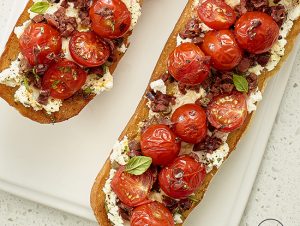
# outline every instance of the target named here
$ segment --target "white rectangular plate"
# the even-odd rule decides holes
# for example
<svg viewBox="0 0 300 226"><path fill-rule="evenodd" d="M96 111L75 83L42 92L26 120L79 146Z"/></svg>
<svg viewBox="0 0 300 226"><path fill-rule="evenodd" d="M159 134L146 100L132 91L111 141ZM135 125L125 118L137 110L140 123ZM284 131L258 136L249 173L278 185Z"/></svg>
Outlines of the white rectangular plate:
<svg viewBox="0 0 300 226"><path fill-rule="evenodd" d="M115 84L113 90L98 97L84 109L80 115L66 122L55 125L40 125L23 117L0 99L0 189L28 199L90 219L95 219L89 206L89 195L94 179L108 155L114 143L134 111L143 93L153 69L164 45L187 1L161 0L157 1L145 0L142 17L131 39L132 44L115 73ZM213 182L202 203L192 214L185 225L204 225L209 221L211 226L238 225L253 184L264 151L295 57L295 50L281 71L269 84L251 127L238 146L237 150L225 164ZM0 21L0 52L2 52L6 41L19 15L23 10L27 0L0 0L0 14L4 19Z"/></svg>

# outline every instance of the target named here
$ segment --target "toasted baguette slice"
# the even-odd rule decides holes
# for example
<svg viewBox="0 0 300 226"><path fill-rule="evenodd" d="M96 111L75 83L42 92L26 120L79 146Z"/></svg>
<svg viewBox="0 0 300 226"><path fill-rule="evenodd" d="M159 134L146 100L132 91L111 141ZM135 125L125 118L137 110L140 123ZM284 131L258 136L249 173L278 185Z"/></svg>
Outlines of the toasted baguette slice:
<svg viewBox="0 0 300 226"><path fill-rule="evenodd" d="M39 123L45 124L61 122L69 119L79 114L80 112L96 95L85 95L81 92L77 92L75 95L68 99L64 100L61 107L59 111L49 114L44 110L35 111L32 107L26 107L22 104L14 101L14 95L18 87L11 87L1 84L0 85L0 96L9 104L13 107L17 109L22 115L30 119ZM9 67L11 63L11 61L15 60L20 52L19 45L19 41L14 32L12 32L7 43L0 59L0 72ZM21 26L25 21L30 20L28 10L33 5L33 1L29 0L23 12L17 21L16 26ZM113 73L124 54L116 50L115 54L116 58L114 62L109 68L110 72ZM128 43L128 37L132 34L129 31L124 38L124 43ZM139 0L139 2L141 5L143 0Z"/></svg>
<svg viewBox="0 0 300 226"><path fill-rule="evenodd" d="M101 226L112 226L108 219L105 207L105 195L102 190L109 175L111 164L110 160L108 159L96 178L92 188L90 198L91 206L98 221ZM178 34L184 27L193 13L193 0L189 0L189 1L178 21L163 50L157 64L151 77L150 82L159 79L162 74L166 71L168 58L169 54L173 51L176 46L176 39ZM131 140L139 137L138 123L148 118L149 109L146 104L147 104L146 98L142 98L135 112L118 139L121 140L126 136ZM281 66L287 58L293 47L297 36L300 31L300 18L296 21L294 21L294 25L287 38L286 37L287 43L285 49L285 54L280 61L274 70L270 71L264 71L259 77L259 90L263 91L269 78L277 73ZM214 166L213 170L208 173L204 182L196 193L195 198L200 201L194 204L189 210L183 213L183 220L187 218L191 211L197 206L202 199L214 175L217 173L218 169ZM230 148L229 154L226 156L226 160L235 148L242 135L244 134L254 114L249 114L243 126L229 135L227 142ZM150 91L150 87L148 86L145 92L145 94ZM176 225L182 225L181 223Z"/></svg>

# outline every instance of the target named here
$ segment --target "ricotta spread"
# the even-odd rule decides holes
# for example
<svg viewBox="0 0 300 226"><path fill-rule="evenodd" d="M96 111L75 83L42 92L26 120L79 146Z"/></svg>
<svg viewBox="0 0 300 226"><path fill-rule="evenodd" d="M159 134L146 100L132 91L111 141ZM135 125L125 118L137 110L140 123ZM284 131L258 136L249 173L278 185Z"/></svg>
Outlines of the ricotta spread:
<svg viewBox="0 0 300 226"><path fill-rule="evenodd" d="M104 75L101 77L95 74L91 74L89 75L85 84L82 88L84 90L89 89L91 93L98 95L99 94L102 92L111 90L113 86L113 77L110 72L108 67L106 67L106 71Z"/></svg>
<svg viewBox="0 0 300 226"><path fill-rule="evenodd" d="M256 91L252 92L251 93L248 97L247 100L247 109L249 113L250 113L256 110L257 108L256 103L257 103L262 100L262 93L257 89Z"/></svg>
<svg viewBox="0 0 300 226"><path fill-rule="evenodd" d="M151 89L155 92L159 91L164 94L166 94L166 89L167 89L165 84L163 80L161 79L154 81L150 83L150 85Z"/></svg>
<svg viewBox="0 0 300 226"><path fill-rule="evenodd" d="M20 85L21 81L22 81L22 77L19 72L19 67L20 61L23 57L22 54L19 54L16 60L12 61L10 67L0 72L0 83L12 87L16 87L14 86Z"/></svg>
<svg viewBox="0 0 300 226"><path fill-rule="evenodd" d="M106 181L103 191L105 194L105 199L107 214L109 219L113 225L118 226L122 226L126 225L119 213L119 208L117 205L117 196L113 191L111 187L111 182L116 172L116 170L112 168L110 171L109 177ZM129 158L126 154L129 148L128 147L128 139L129 138L125 137L122 141L118 142L116 142L111 153L110 158L111 163L116 162L120 164L121 165L125 165Z"/></svg>

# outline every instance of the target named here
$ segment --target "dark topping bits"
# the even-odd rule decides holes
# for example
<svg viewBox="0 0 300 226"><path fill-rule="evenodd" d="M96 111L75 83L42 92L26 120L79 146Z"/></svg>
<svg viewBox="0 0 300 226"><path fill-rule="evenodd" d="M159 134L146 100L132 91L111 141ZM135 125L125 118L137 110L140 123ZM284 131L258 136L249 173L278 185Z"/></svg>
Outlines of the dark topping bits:
<svg viewBox="0 0 300 226"><path fill-rule="evenodd" d="M197 152L200 151L204 151L210 153L211 153L220 147L223 143L223 141L219 138L213 135L211 136L207 135L203 141L195 145L193 151Z"/></svg>
<svg viewBox="0 0 300 226"><path fill-rule="evenodd" d="M255 28L259 27L261 25L261 21L257 19L256 20L252 20L251 23L251 27L249 27L249 29L247 31L248 37L249 35L250 40L253 40L254 39L256 35Z"/></svg>
<svg viewBox="0 0 300 226"><path fill-rule="evenodd" d="M48 100L50 96L50 90L41 90L40 93L39 98L38 96L37 102L43 105L47 105L48 104Z"/></svg>
<svg viewBox="0 0 300 226"><path fill-rule="evenodd" d="M252 73L250 73L246 78L247 82L248 80L249 92L254 91L255 91L258 85L258 78L256 74Z"/></svg>
<svg viewBox="0 0 300 226"><path fill-rule="evenodd" d="M199 44L203 42L204 35L204 31L203 33L202 30L200 26L201 21L198 19L191 19L186 25L184 30L178 34L183 39L187 39L187 38L191 39L193 43L198 44Z"/></svg>
<svg viewBox="0 0 300 226"><path fill-rule="evenodd" d="M163 203L173 214L176 213L180 213L180 214L184 212L185 211L190 209L192 205L192 201L190 199L186 198L187 199L176 200L171 198L167 196L163 196Z"/></svg>
<svg viewBox="0 0 300 226"><path fill-rule="evenodd" d="M164 94L159 91L155 92L157 93L152 92L148 92L146 95L147 97L151 102L151 110L158 113L160 112L165 114L170 113L171 109L171 106L169 105L174 105L175 103L175 97L170 95Z"/></svg>

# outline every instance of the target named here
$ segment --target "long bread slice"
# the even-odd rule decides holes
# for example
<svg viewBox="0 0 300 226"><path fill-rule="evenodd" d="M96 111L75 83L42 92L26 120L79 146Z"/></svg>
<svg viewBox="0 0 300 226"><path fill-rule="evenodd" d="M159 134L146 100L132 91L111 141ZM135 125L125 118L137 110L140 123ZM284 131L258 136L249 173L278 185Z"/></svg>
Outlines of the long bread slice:
<svg viewBox="0 0 300 226"><path fill-rule="evenodd" d="M167 69L167 63L169 55L174 49L177 43L177 37L179 32L183 30L186 24L192 17L194 8L193 9L194 0L189 0L173 31L168 40L163 50L152 75L149 84L153 81L160 79L161 75L164 74ZM91 205L98 222L102 226L112 226L108 218L105 205L106 205L105 194L103 190L111 169L111 161L108 159L98 175L92 188L90 197ZM119 137L120 142L126 135L129 141L140 137L139 123L148 118L149 109L147 105L147 99L143 97L140 102L128 123ZM285 54L280 60L275 69L271 71L263 71L259 77L258 86L259 90L263 91L267 84L269 78L277 73L281 66L285 61L293 48L295 40L300 31L300 19L298 18L294 23L294 24L286 39L287 43L285 47ZM249 125L254 114L253 113L248 115L242 127L229 135L226 142L228 143L230 150L225 159L227 159L235 148L242 135L245 134L246 130ZM183 212L183 220L187 218L190 213L199 203L202 199L211 181L218 170L215 166L207 175L205 181L196 193L195 197L198 202L194 202L193 206L187 211ZM150 90L150 86L148 86L145 91L145 96ZM176 225L182 225L181 223Z"/></svg>

